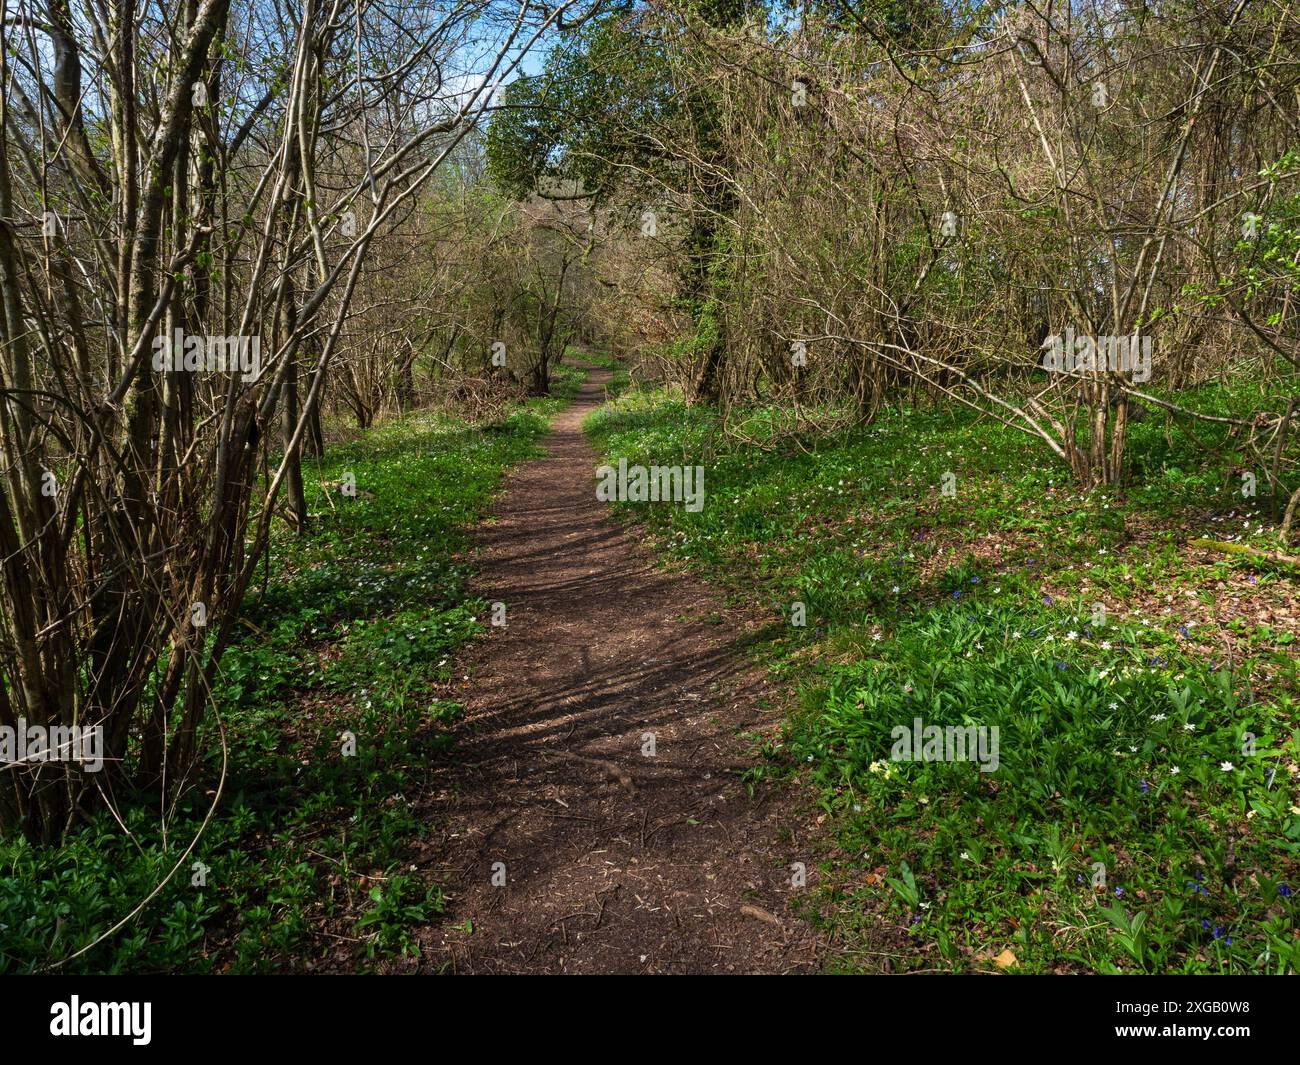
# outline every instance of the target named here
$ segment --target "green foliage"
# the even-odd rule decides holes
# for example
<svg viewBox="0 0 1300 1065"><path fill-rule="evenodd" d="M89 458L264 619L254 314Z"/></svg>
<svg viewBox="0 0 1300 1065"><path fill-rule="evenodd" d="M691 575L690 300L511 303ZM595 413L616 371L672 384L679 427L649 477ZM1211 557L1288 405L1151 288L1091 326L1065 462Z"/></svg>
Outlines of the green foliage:
<svg viewBox="0 0 1300 1065"><path fill-rule="evenodd" d="M445 901L441 890L435 886L422 884L413 877L398 874L392 877L383 885L372 888L367 895L374 904L355 924L359 933L373 928L367 947L370 957L376 952L414 954L414 946L408 929L413 925L426 923L444 910Z"/></svg>
<svg viewBox="0 0 1300 1065"><path fill-rule="evenodd" d="M542 73L517 79L506 88L502 105L489 124L486 146L488 171L499 187L519 198L536 191L548 178L577 180L584 191L603 199L619 184L626 185L632 173L663 170L662 155L653 133L676 113L677 105L665 54L660 44L630 28L623 14L615 12L563 37L551 52Z"/></svg>
<svg viewBox="0 0 1300 1065"><path fill-rule="evenodd" d="M922 47L952 20L962 5L947 5L934 0L814 0L810 9L823 15L843 32L859 33L874 39L886 41L893 46L907 48Z"/></svg>

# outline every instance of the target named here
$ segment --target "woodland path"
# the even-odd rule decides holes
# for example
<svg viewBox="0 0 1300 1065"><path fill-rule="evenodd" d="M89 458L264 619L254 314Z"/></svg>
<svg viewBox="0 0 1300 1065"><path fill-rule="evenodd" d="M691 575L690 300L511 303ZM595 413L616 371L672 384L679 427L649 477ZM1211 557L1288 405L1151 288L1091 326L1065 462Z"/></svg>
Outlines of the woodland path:
<svg viewBox="0 0 1300 1065"><path fill-rule="evenodd" d="M595 369L543 442L546 454L513 470L480 533L476 594L507 605L507 625L474 644L461 661L470 679L456 754L439 772L429 819L436 825L437 873L448 894L448 915L420 932L421 968L461 973L772 973L817 970L817 937L789 909L792 861L814 862L806 844L812 817L793 813L789 791L762 785L751 799L740 777L757 759L743 733L772 734L778 722L762 670L747 660L743 644L760 622L746 611L729 608L699 580L657 568L636 527L619 524L595 495L596 457L580 426L602 402L609 372ZM504 863L506 886L493 886L493 864ZM645 734L654 733L655 756L642 754Z"/></svg>

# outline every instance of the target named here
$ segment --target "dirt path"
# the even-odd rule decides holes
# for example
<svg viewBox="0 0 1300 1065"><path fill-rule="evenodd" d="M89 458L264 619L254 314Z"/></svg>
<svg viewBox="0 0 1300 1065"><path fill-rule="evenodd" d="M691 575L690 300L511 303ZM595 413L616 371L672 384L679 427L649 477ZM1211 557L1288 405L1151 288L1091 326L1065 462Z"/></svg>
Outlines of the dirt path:
<svg viewBox="0 0 1300 1065"><path fill-rule="evenodd" d="M608 973L790 972L816 969L817 947L809 927L789 914L790 862L797 861L807 819L792 816L783 795L763 789L751 800L738 776L753 761L737 732L775 720L762 707L763 675L743 659L746 619L726 609L698 582L657 570L634 530L616 524L594 494L596 457L580 429L583 418L602 401L608 371L594 371L544 443L549 454L514 471L478 539L483 553L476 591L507 606L507 628L495 628L466 657L472 683L457 758L446 768L432 817L443 831L442 878L450 897L448 920L422 932L423 965L457 972ZM503 862L507 886L492 886L493 864ZM655 756L642 754L645 734L654 733Z"/></svg>

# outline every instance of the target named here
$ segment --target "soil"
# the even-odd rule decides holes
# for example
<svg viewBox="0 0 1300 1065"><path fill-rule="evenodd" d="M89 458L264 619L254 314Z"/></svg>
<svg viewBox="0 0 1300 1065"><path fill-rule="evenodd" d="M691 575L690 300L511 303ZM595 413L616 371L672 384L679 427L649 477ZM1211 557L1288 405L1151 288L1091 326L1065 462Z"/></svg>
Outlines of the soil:
<svg viewBox="0 0 1300 1065"><path fill-rule="evenodd" d="M420 931L421 969L461 973L776 973L816 971L823 952L816 933L793 913L792 863L805 861L812 877L811 817L788 788L760 783L752 796L740 777L760 760L753 735L772 733L779 721L764 673L745 653L746 642L765 619L728 605L698 579L659 568L635 526L617 523L595 494L596 456L581 430L582 419L603 402L608 371L595 370L544 441L546 455L514 470L479 533L477 594L506 605L506 623L467 650L462 664L471 680L455 758L442 768L429 815L441 837L436 875L449 894L446 917Z"/></svg>

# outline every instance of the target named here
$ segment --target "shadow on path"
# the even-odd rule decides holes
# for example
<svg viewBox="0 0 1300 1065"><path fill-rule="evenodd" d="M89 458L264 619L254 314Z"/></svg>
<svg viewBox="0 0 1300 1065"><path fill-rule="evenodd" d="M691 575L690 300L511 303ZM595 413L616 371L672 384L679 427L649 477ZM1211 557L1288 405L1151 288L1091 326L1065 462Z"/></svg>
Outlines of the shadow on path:
<svg viewBox="0 0 1300 1065"><path fill-rule="evenodd" d="M442 833L440 878L450 896L447 918L420 931L422 966L460 972L686 973L721 972L765 973L816 970L817 943L810 929L788 912L791 861L812 859L799 851L807 820L790 814L784 794L763 788L751 799L739 776L754 761L738 731L773 726L762 671L745 661L743 647L754 621L726 608L698 581L657 570L636 529L619 526L595 497L596 458L581 429L582 419L602 402L608 371L594 371L544 442L548 454L513 471L478 537L482 557L474 591L507 607L507 623L468 650L464 665L472 680L454 759L437 770L435 795L426 814ZM492 886L493 865L504 862L506 885ZM647 734L654 736L655 756L642 754Z"/></svg>

